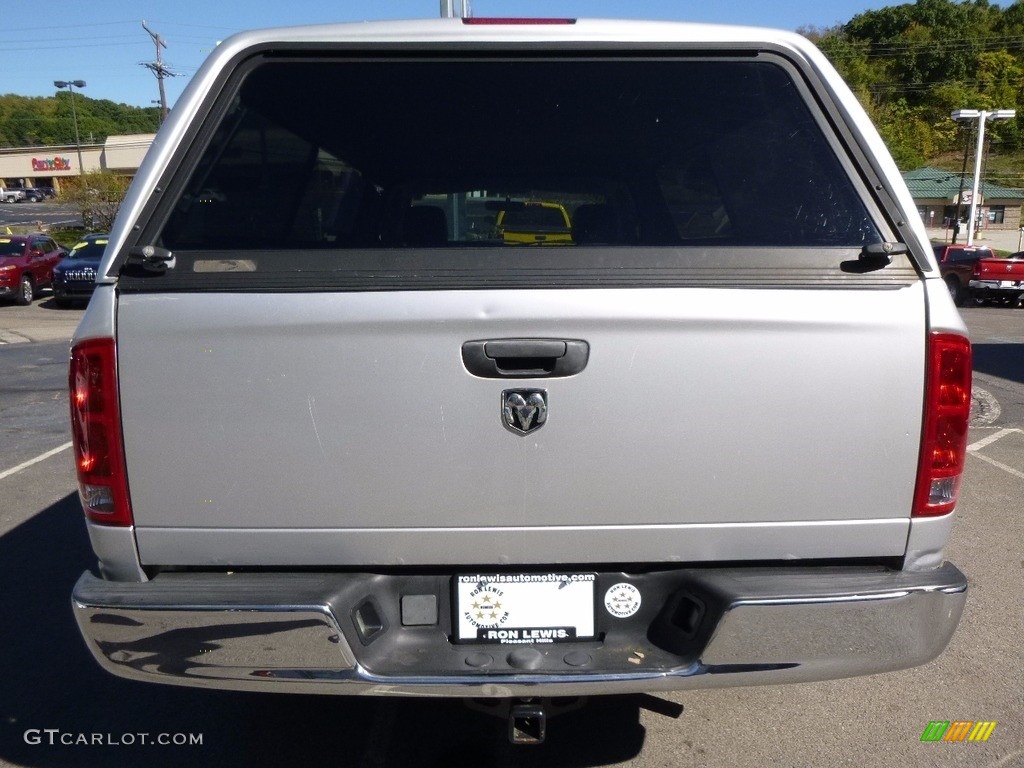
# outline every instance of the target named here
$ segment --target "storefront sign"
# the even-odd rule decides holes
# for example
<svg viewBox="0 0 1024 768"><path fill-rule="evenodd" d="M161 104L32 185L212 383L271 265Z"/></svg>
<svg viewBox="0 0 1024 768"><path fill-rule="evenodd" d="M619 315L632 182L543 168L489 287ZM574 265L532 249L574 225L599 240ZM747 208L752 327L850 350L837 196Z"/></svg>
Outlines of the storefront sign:
<svg viewBox="0 0 1024 768"><path fill-rule="evenodd" d="M71 170L71 165L69 159L58 157L41 159L39 158L32 158L32 167L34 171L67 171Z"/></svg>

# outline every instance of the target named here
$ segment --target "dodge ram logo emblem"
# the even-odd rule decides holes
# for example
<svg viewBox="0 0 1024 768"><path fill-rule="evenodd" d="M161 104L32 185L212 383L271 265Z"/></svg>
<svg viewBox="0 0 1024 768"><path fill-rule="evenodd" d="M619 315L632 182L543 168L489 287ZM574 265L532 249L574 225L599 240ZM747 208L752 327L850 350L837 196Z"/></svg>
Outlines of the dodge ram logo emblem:
<svg viewBox="0 0 1024 768"><path fill-rule="evenodd" d="M524 435L540 428L546 422L548 409L547 392L543 390L516 389L502 391L502 413L505 426L513 432Z"/></svg>

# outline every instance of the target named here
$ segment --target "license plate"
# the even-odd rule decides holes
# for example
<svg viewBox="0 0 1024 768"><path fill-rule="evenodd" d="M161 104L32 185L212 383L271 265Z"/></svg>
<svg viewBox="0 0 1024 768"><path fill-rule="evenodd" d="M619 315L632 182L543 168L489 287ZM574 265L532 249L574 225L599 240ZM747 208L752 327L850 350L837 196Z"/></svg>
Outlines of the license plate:
<svg viewBox="0 0 1024 768"><path fill-rule="evenodd" d="M593 638L595 634L595 574L488 574L458 575L455 580L456 641L514 644L554 643Z"/></svg>

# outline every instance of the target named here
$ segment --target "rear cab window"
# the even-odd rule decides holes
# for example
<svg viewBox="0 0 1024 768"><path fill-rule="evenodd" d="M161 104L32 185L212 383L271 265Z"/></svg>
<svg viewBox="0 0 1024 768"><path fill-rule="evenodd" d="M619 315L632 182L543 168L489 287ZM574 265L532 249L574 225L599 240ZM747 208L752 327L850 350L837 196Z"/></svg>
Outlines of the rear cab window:
<svg viewBox="0 0 1024 768"><path fill-rule="evenodd" d="M513 64L491 58L346 55L314 57L281 53L250 58L230 78L195 141L160 186L170 192L153 204L139 243L156 245L175 253L174 268L159 277L128 267L121 276L123 290L378 290L388 288L689 284L711 269L740 284L759 283L771 269L793 285L807 279L864 280L864 273L842 267L866 246L892 239L876 206L794 67L780 56L766 54L719 57L517 59Z"/></svg>

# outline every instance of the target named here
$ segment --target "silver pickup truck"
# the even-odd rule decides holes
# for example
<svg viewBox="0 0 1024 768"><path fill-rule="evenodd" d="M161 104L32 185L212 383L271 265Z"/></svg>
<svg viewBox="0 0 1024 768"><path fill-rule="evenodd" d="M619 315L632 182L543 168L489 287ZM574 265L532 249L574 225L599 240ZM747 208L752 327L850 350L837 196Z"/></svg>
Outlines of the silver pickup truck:
<svg viewBox="0 0 1024 768"><path fill-rule="evenodd" d="M73 607L87 645L106 670L139 680L229 689L534 699L818 680L906 668L933 659L948 644L965 602L967 580L943 555L963 468L970 403L971 349L907 189L863 110L821 54L800 36L767 30L643 22L459 19L279 29L241 34L222 43L194 78L155 141L122 207L71 353L72 422L81 496L100 575L84 574L74 588ZM520 244L501 237L494 213L533 199L562 205L573 221L568 242Z"/></svg>
<svg viewBox="0 0 1024 768"><path fill-rule="evenodd" d="M24 190L16 188L8 188L1 184L0 185L0 203L17 203L25 200L25 194Z"/></svg>

